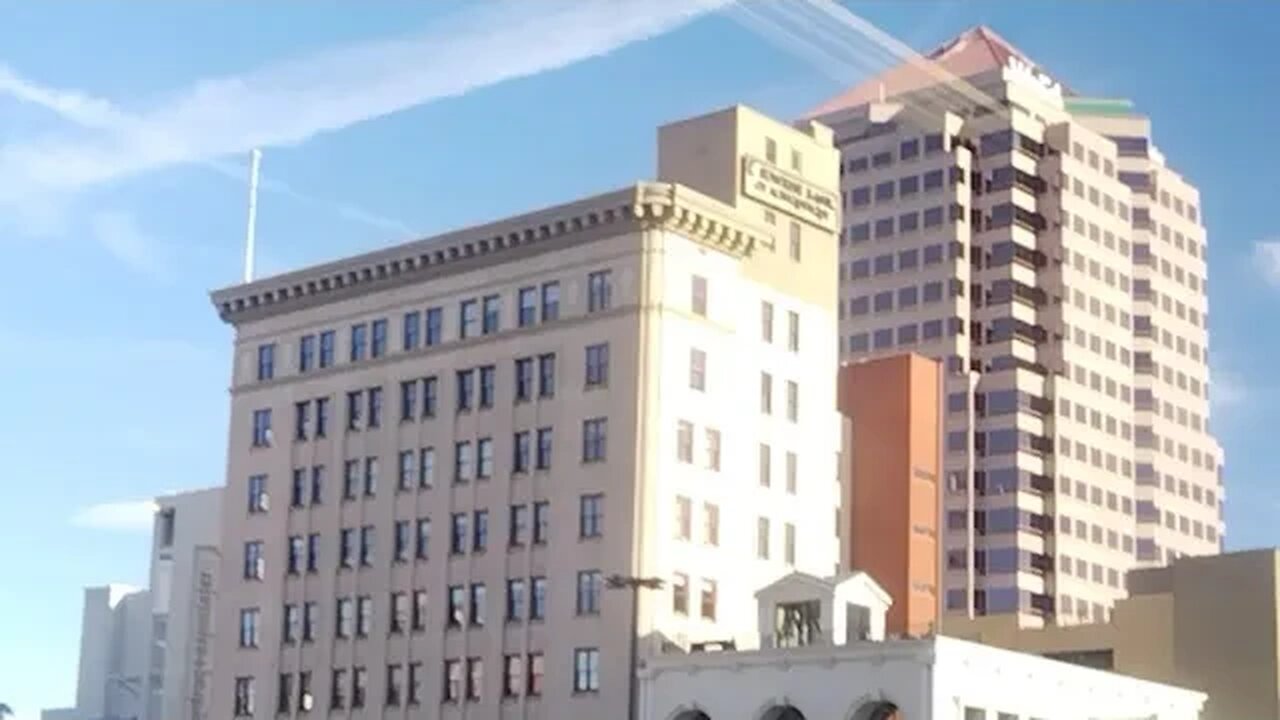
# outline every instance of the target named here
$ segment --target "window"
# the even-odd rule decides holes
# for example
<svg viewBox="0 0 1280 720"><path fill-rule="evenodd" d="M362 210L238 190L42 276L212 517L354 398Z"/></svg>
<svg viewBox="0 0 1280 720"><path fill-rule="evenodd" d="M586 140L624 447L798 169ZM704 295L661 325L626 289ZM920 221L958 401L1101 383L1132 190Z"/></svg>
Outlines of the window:
<svg viewBox="0 0 1280 720"><path fill-rule="evenodd" d="M509 622L517 622L523 619L525 614L525 581L521 579L508 579L507 583L506 610L505 619Z"/></svg>
<svg viewBox="0 0 1280 720"><path fill-rule="evenodd" d="M412 606L410 620L412 630L416 632L422 631L426 629L426 618L428 607L428 598L427 591L422 589L413 591Z"/></svg>
<svg viewBox="0 0 1280 720"><path fill-rule="evenodd" d="M400 387L400 407L401 411L400 416L401 422L407 422L416 419L417 415L417 400L418 382L415 380L401 382Z"/></svg>
<svg viewBox="0 0 1280 720"><path fill-rule="evenodd" d="M356 667L352 669L352 685L351 708L361 708L365 705L367 694L367 671L365 667Z"/></svg>
<svg viewBox="0 0 1280 720"><path fill-rule="evenodd" d="M464 625L466 616L465 604L465 591L462 585L449 586L447 598L447 611L446 622L448 628L460 628Z"/></svg>
<svg viewBox="0 0 1280 720"><path fill-rule="evenodd" d="M549 527L549 501L540 501L533 504L533 533L532 542L536 545L545 545L548 539Z"/></svg>
<svg viewBox="0 0 1280 720"><path fill-rule="evenodd" d="M404 666L400 664L389 664L387 667L385 701L385 706L390 707L399 707L402 701L403 683L403 679L402 675Z"/></svg>
<svg viewBox="0 0 1280 720"><path fill-rule="evenodd" d="M773 321L774 309L772 304L767 301L762 301L761 310L761 334L762 340L766 343L772 343L773 335Z"/></svg>
<svg viewBox="0 0 1280 720"><path fill-rule="evenodd" d="M707 282L706 278L698 275L693 275L691 282L691 308L693 313L705 317L707 314Z"/></svg>
<svg viewBox="0 0 1280 720"><path fill-rule="evenodd" d="M473 583L470 587L470 624L474 627L484 627L486 620L486 586L482 583Z"/></svg>
<svg viewBox="0 0 1280 720"><path fill-rule="evenodd" d="M573 689L575 693L599 692L599 665L600 657L599 650L595 648L580 648L574 650L574 682Z"/></svg>
<svg viewBox="0 0 1280 720"><path fill-rule="evenodd" d="M601 537L603 530L603 494L588 494L580 496L579 531L579 537L583 539ZM535 505L535 513L538 506Z"/></svg>
<svg viewBox="0 0 1280 720"><path fill-rule="evenodd" d="M798 384L794 381L787 381L787 417L790 422L798 422L798 407L799 397Z"/></svg>
<svg viewBox="0 0 1280 720"><path fill-rule="evenodd" d="M481 696L483 687L483 662L481 658L467 658L467 680L466 695L468 700L473 701L479 700Z"/></svg>
<svg viewBox="0 0 1280 720"><path fill-rule="evenodd" d="M437 412L438 396L438 382L437 377L433 376L422 379L422 417L427 418L435 417Z"/></svg>
<svg viewBox="0 0 1280 720"><path fill-rule="evenodd" d="M443 700L446 702L459 702L462 700L463 686L463 666L460 660L453 659L445 661L445 675L443 693Z"/></svg>
<svg viewBox="0 0 1280 720"><path fill-rule="evenodd" d="M597 462L605 460L607 451L607 418L594 418L583 421L583 437L582 458L583 462Z"/></svg>
<svg viewBox="0 0 1280 720"><path fill-rule="evenodd" d="M500 328L500 296L496 295L490 295L483 298L482 334L486 335L496 333Z"/></svg>
<svg viewBox="0 0 1280 720"><path fill-rule="evenodd" d="M376 428L380 426L381 422L382 398L382 387L375 387L367 389L368 416L367 427L372 428Z"/></svg>
<svg viewBox="0 0 1280 720"><path fill-rule="evenodd" d="M464 441L455 443L455 459L454 484L464 484L468 482L472 479L473 471L473 450L471 442L467 441Z"/></svg>
<svg viewBox="0 0 1280 720"><path fill-rule="evenodd" d="M434 448L427 447L421 450L419 454L418 476L420 488L427 489L434 487L434 475L435 459Z"/></svg>
<svg viewBox="0 0 1280 720"><path fill-rule="evenodd" d="M719 524L720 514L718 506L710 503L704 503L703 508L703 520L704 540L705 544L715 547L719 547Z"/></svg>
<svg viewBox="0 0 1280 720"><path fill-rule="evenodd" d="M784 562L788 565L794 565L796 557L796 527L791 523L784 524Z"/></svg>
<svg viewBox="0 0 1280 720"><path fill-rule="evenodd" d="M479 510L474 512L473 525L473 552L482 552L487 549L488 529L488 510Z"/></svg>
<svg viewBox="0 0 1280 720"><path fill-rule="evenodd" d="M556 375L555 371L556 363L556 357L554 353L539 355L538 360L539 394L540 398L547 398L554 397L555 393L555 383Z"/></svg>
<svg viewBox="0 0 1280 720"><path fill-rule="evenodd" d="M456 409L460 412L469 410L472 408L475 391L475 371L471 369L456 371L457 398Z"/></svg>
<svg viewBox="0 0 1280 720"><path fill-rule="evenodd" d="M367 336L368 328L364 323L352 326L350 330L350 337L349 360L353 362L361 361L365 358L367 346Z"/></svg>
<svg viewBox="0 0 1280 720"><path fill-rule="evenodd" d="M393 562L404 562L408 560L411 539L410 532L410 521L406 520L395 521L393 536L393 549L392 558Z"/></svg>
<svg viewBox="0 0 1280 720"><path fill-rule="evenodd" d="M536 322L537 302L537 293L536 288L532 287L521 288L518 292L518 323L519 327L527 327L532 325Z"/></svg>
<svg viewBox="0 0 1280 720"><path fill-rule="evenodd" d="M603 587L603 577L600 571L596 570L578 572L577 577L576 611L578 615L597 615L600 611L600 598Z"/></svg>
<svg viewBox="0 0 1280 720"><path fill-rule="evenodd" d="M766 372L762 372L760 386L760 409L763 414L771 414L772 410L772 376Z"/></svg>
<svg viewBox="0 0 1280 720"><path fill-rule="evenodd" d="M588 312L597 312L607 310L611 307L612 293L612 283L611 272L606 270L590 273L588 277Z"/></svg>
<svg viewBox="0 0 1280 720"><path fill-rule="evenodd" d="M296 575L300 573L302 564L303 555L305 551L304 540L301 535L295 535L288 538L288 550L286 568L287 575Z"/></svg>
<svg viewBox="0 0 1280 720"><path fill-rule="evenodd" d="M360 565L364 567L370 567L373 563L375 540L375 528L371 525L365 525L360 530Z"/></svg>
<svg viewBox="0 0 1280 720"><path fill-rule="evenodd" d="M249 608L240 610L239 639L239 648L257 648L259 644L259 624L260 612L258 608Z"/></svg>
<svg viewBox="0 0 1280 720"><path fill-rule="evenodd" d="M443 312L441 308L436 307L427 309L425 317L425 325L424 342L426 346L433 346L438 344L442 341Z"/></svg>
<svg viewBox="0 0 1280 720"><path fill-rule="evenodd" d="M265 561L263 543L259 541L251 541L244 544L244 557L243 578L249 580L262 580L265 576Z"/></svg>
<svg viewBox="0 0 1280 720"><path fill-rule="evenodd" d="M455 513L451 515L450 550L450 554L457 555L465 553L468 536L467 525L468 521L468 517L466 513Z"/></svg>
<svg viewBox="0 0 1280 720"><path fill-rule="evenodd" d="M361 428L364 404L363 393L359 391L347 392L346 404L347 416L347 429L350 431L355 431Z"/></svg>
<svg viewBox="0 0 1280 720"><path fill-rule="evenodd" d="M503 657L503 687L502 691L503 697L510 698L520 696L524 677L522 656L517 654L508 654Z"/></svg>
<svg viewBox="0 0 1280 720"><path fill-rule="evenodd" d="M770 519L760 516L757 520L757 557L762 560L768 560L770 555Z"/></svg>
<svg viewBox="0 0 1280 720"><path fill-rule="evenodd" d="M706 355L704 351L695 348L690 350L689 371L689 388L704 392L706 388Z"/></svg>
<svg viewBox="0 0 1280 720"><path fill-rule="evenodd" d="M355 529L347 528L340 529L339 540L339 566L342 568L350 568L354 567L355 544Z"/></svg>
<svg viewBox="0 0 1280 720"><path fill-rule="evenodd" d="M690 540L692 535L692 503L689 498L682 496L678 496L674 499L676 504L675 511L676 516L675 525L675 537L680 540Z"/></svg>
<svg viewBox="0 0 1280 720"><path fill-rule="evenodd" d="M291 644L297 642L300 619L299 616L299 607L294 604L285 604L283 608L282 627L282 642L286 644ZM242 616L242 637L241 642L243 648L243 635L244 629Z"/></svg>
<svg viewBox="0 0 1280 720"><path fill-rule="evenodd" d="M508 545L514 547L519 547L524 545L526 541L526 535L528 527L528 506L522 504L520 505L511 505L509 512L509 522Z"/></svg>
<svg viewBox="0 0 1280 720"><path fill-rule="evenodd" d="M414 350L419 347L421 340L421 313L417 311L412 311L404 314L402 324L402 349L406 351Z"/></svg>
<svg viewBox="0 0 1280 720"><path fill-rule="evenodd" d="M258 346L257 355L257 381L265 381L273 379L274 375L274 366L275 344L271 343Z"/></svg>
<svg viewBox="0 0 1280 720"><path fill-rule="evenodd" d="M331 367L334 363L336 348L336 334L334 330L321 332L319 336L319 360L318 364L321 369Z"/></svg>
<svg viewBox="0 0 1280 720"><path fill-rule="evenodd" d="M515 402L531 400L533 389L533 358L518 358L515 362Z"/></svg>
<svg viewBox="0 0 1280 720"><path fill-rule="evenodd" d="M710 428L706 428L705 434L706 467L713 471L719 471L721 464L721 438L719 429Z"/></svg>
<svg viewBox="0 0 1280 720"><path fill-rule="evenodd" d="M607 343L586 346L585 369L585 386L594 387L608 385L609 347Z"/></svg>
<svg viewBox="0 0 1280 720"><path fill-rule="evenodd" d="M790 225L789 242L789 253L791 261L799 262L801 259L801 228L798 222L792 221Z"/></svg>
<svg viewBox="0 0 1280 720"><path fill-rule="evenodd" d="M482 409L492 408L494 404L495 392L495 384L496 368L492 365L479 367L479 382L480 386L479 403L479 407Z"/></svg>
<svg viewBox="0 0 1280 720"><path fill-rule="evenodd" d="M682 573L675 573L672 582L672 608L674 613L681 615L688 615L688 603L689 581L688 576Z"/></svg>
<svg viewBox="0 0 1280 720"><path fill-rule="evenodd" d="M252 417L252 447L269 447L272 442L271 417L271 409L260 409L254 411Z"/></svg>
<svg viewBox="0 0 1280 720"><path fill-rule="evenodd" d="M553 439L552 428L548 427L538 429L536 434L537 442L535 461L536 470L549 470L551 466L552 461Z"/></svg>
<svg viewBox="0 0 1280 720"><path fill-rule="evenodd" d="M371 358L378 358L386 355L387 337L387 319L379 319L372 322L372 329Z"/></svg>
<svg viewBox="0 0 1280 720"><path fill-rule="evenodd" d="M797 468L798 462L798 458L795 452L789 451L785 455L786 487L786 493L794 495L797 491L797 477L798 473Z"/></svg>
<svg viewBox="0 0 1280 720"><path fill-rule="evenodd" d="M431 533L431 520L428 518L419 518L416 522L415 555L416 559L427 559L429 556Z"/></svg>
<svg viewBox="0 0 1280 720"><path fill-rule="evenodd" d="M531 439L529 431L522 431L514 434L513 445L512 473L518 473L528 472L531 466Z"/></svg>
<svg viewBox="0 0 1280 720"><path fill-rule="evenodd" d="M374 497L376 492L378 473L378 458L374 457L367 457L364 461L363 492L366 497Z"/></svg>
<svg viewBox="0 0 1280 720"><path fill-rule="evenodd" d="M530 603L530 620L540 621L545 619L546 611L546 577L534 577L530 579L531 588Z"/></svg>
<svg viewBox="0 0 1280 720"><path fill-rule="evenodd" d="M408 595L404 592L393 592L391 595L389 625L389 632L395 634L401 634L405 632L408 626L409 620L409 612Z"/></svg>
<svg viewBox="0 0 1280 720"><path fill-rule="evenodd" d="M267 512L269 503L266 482L267 484L267 475L256 475L250 476L248 480L248 513L253 514Z"/></svg>
<svg viewBox="0 0 1280 720"><path fill-rule="evenodd" d="M234 684L234 705L233 709L235 717L250 717L255 714L256 698L255 681L253 677L236 677Z"/></svg>
<svg viewBox="0 0 1280 720"><path fill-rule="evenodd" d="M350 638L354 631L355 611L354 601L350 598L339 598L336 605L335 636L339 638Z"/></svg>
<svg viewBox="0 0 1280 720"><path fill-rule="evenodd" d="M554 281L542 284L541 295L542 306L541 317L543 323L557 320L559 316L560 288L559 283Z"/></svg>
<svg viewBox="0 0 1280 720"><path fill-rule="evenodd" d="M300 373L309 372L315 366L316 335L305 335L300 338L299 347L299 351L298 368Z"/></svg>
<svg viewBox="0 0 1280 720"><path fill-rule="evenodd" d="M475 336L477 332L480 320L479 316L480 310L478 302L474 299L462 301L459 311L459 328L460 338L464 339Z"/></svg>
<svg viewBox="0 0 1280 720"><path fill-rule="evenodd" d="M798 352L800 343L800 319L799 314L794 311L788 311L788 350L792 352Z"/></svg>
<svg viewBox="0 0 1280 720"><path fill-rule="evenodd" d="M770 487L771 483L771 447L767 444L761 443L759 446L758 456L759 476L759 484L763 487Z"/></svg>
<svg viewBox="0 0 1280 720"><path fill-rule="evenodd" d="M536 697L541 695L544 671L544 655L540 653L530 653L528 657L528 667L526 691L527 696Z"/></svg>
<svg viewBox="0 0 1280 720"><path fill-rule="evenodd" d="M423 674L421 661L408 663L407 695L406 700L408 705L417 705L421 702L422 692L422 684Z"/></svg>
<svg viewBox="0 0 1280 720"><path fill-rule="evenodd" d="M687 421L682 420L678 421L677 436L677 460L683 463L692 463L693 459L693 424Z"/></svg>
<svg viewBox="0 0 1280 720"><path fill-rule="evenodd" d="M344 709L346 705L347 671L344 669L334 669L332 675L330 705L330 709Z"/></svg>
<svg viewBox="0 0 1280 720"><path fill-rule="evenodd" d="M397 488L401 491L407 491L413 488L415 479L415 471L414 464L416 452L411 450L408 450L399 452L398 459L398 479Z"/></svg>
<svg viewBox="0 0 1280 720"><path fill-rule="evenodd" d="M702 583L701 600L700 605L701 617L706 620L714 621L716 619L717 597L717 584L714 580L704 579Z"/></svg>
<svg viewBox="0 0 1280 720"><path fill-rule="evenodd" d="M493 443L491 438L481 438L476 442L477 452L476 478L480 480L486 480L492 477L493 471Z"/></svg>

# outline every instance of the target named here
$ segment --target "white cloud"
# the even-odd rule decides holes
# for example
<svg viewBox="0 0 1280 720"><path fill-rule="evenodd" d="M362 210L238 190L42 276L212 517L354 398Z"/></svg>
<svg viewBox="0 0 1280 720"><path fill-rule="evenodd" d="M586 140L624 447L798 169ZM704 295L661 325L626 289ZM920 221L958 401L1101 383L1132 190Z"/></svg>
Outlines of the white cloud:
<svg viewBox="0 0 1280 720"><path fill-rule="evenodd" d="M48 89L0 66L0 92L44 107L92 132L49 136L0 147L0 200L17 200L34 191L71 190L178 164L206 161L258 147L298 145L318 135L509 80L560 68L659 35L730 0L619 0L585 2L568 0L506 0L468 8L422 34L355 45L267 66L248 74L203 80L137 113L127 113L84 92Z"/></svg>
<svg viewBox="0 0 1280 720"><path fill-rule="evenodd" d="M1254 260L1260 273L1265 280L1273 286L1280 287L1280 239L1270 241L1259 241L1254 244Z"/></svg>
<svg viewBox="0 0 1280 720"><path fill-rule="evenodd" d="M90 506L82 509L72 516L71 523L76 526L88 529L133 532L148 532L152 529L156 504L153 500L138 500L133 501L109 502Z"/></svg>
<svg viewBox="0 0 1280 720"><path fill-rule="evenodd" d="M141 229L131 214L118 211L102 211L90 217L90 234L94 241L116 259L134 271L157 280L166 280L170 277L168 269L161 258L162 249L155 240Z"/></svg>

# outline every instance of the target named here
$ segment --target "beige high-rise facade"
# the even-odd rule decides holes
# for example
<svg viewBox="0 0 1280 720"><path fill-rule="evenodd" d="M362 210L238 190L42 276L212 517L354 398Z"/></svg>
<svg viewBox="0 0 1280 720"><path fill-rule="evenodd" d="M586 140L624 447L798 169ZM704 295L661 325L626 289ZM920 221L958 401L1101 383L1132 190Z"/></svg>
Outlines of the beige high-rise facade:
<svg viewBox="0 0 1280 720"><path fill-rule="evenodd" d="M976 27L917 62L908 62L828 102L812 115L833 128L842 152L841 351L850 360L914 351L941 359L947 370L943 476L944 610L963 615L1016 613L1026 625L1107 619L1130 567L1161 565L1176 556L1218 553L1222 535L1221 448L1210 433L1205 242L1198 191L1165 164L1152 139L1151 124L1125 101L1086 98L1069 90L988 29Z"/></svg>
<svg viewBox="0 0 1280 720"><path fill-rule="evenodd" d="M211 717L470 718L613 718L626 714L634 601L641 659L670 648L729 641L749 646L756 624L754 591L794 569L827 576L836 569L840 421L835 408L838 160L830 130L813 122L789 127L739 106L659 130L659 180L561 206L215 292L213 303L236 332ZM631 590L607 588L609 576L662 582L662 588Z"/></svg>

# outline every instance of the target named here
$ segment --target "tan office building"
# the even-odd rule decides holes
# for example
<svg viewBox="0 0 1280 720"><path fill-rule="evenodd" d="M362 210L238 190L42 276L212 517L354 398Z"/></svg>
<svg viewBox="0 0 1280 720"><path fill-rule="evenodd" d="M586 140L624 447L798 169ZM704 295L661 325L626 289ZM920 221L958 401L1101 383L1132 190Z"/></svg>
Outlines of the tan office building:
<svg viewBox="0 0 1280 720"><path fill-rule="evenodd" d="M947 371L943 487L945 609L962 617L1012 613L1027 625L1104 620L1123 591L1123 575L1133 567L1160 565L1175 557L1219 552L1222 540L1221 448L1210 433L1205 237L1198 191L1167 165L1152 140L1151 122L1126 101L1088 98L1067 89L990 30L977 27L916 62L906 63L828 102L812 115L833 128L842 152L841 351L850 360L914 351L942 360Z"/></svg>
<svg viewBox="0 0 1280 720"><path fill-rule="evenodd" d="M661 589L640 589L637 617L640 656L705 642L751 644L757 619L753 592L794 569L827 576L836 570L840 423L834 402L836 378L837 152L829 129L814 123L786 126L739 106L659 130L659 179L525 215L214 292L220 316L236 329L212 717L280 717L309 711L329 717L603 718L624 716L628 697L633 596L605 586L610 575L663 581Z"/></svg>
<svg viewBox="0 0 1280 720"><path fill-rule="evenodd" d="M1210 556L1177 558L1170 567L1135 570L1128 575L1129 598L1117 602L1110 623L1019 630L1013 616L949 620L943 630L949 635L1201 691L1209 694L1202 720L1280 719L1280 551L1265 549Z"/></svg>

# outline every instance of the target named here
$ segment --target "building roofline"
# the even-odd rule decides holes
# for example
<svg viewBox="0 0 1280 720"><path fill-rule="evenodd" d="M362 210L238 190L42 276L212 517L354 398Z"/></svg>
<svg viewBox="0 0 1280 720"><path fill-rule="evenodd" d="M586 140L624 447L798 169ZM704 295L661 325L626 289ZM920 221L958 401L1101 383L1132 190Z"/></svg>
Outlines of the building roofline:
<svg viewBox="0 0 1280 720"><path fill-rule="evenodd" d="M213 291L210 298L223 321L235 325L440 275L474 269L474 259L579 233L617 226L615 235L655 225L680 230L694 239L733 255L743 256L771 233L765 226L743 221L733 207L681 184L658 182L643 182L618 190L492 222Z"/></svg>

